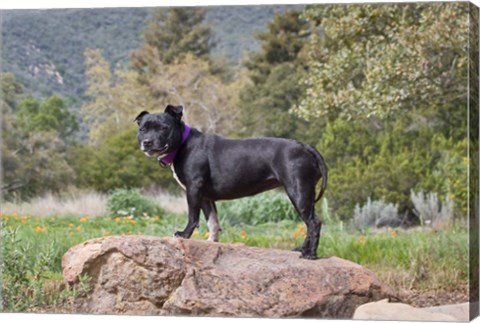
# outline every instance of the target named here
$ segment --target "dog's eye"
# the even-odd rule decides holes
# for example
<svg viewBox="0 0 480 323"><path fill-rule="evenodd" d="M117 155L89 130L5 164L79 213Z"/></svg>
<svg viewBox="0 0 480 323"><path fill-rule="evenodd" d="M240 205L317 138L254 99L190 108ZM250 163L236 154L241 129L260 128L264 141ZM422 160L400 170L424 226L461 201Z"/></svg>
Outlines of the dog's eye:
<svg viewBox="0 0 480 323"><path fill-rule="evenodd" d="M145 132L145 128L141 128L138 130L142 133Z"/></svg>

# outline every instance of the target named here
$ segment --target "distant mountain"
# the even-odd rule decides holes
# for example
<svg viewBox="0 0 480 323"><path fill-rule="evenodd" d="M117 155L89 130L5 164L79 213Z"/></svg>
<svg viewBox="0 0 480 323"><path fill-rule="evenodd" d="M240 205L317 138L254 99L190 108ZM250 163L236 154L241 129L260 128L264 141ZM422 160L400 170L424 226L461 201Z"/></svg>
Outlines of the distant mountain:
<svg viewBox="0 0 480 323"><path fill-rule="evenodd" d="M143 31L152 8L106 8L100 9L9 10L0 11L2 40L0 50L3 72L13 72L25 88L25 92L30 93L37 97L59 94L74 103L82 100L85 88L84 65L84 49L89 48L99 48L113 66L128 66L130 52L141 45ZM217 42L215 53L223 55L233 64L237 64L250 52L259 49L259 42L253 37L257 32L265 30L274 13L303 7L299 5L291 6L275 6L257 5L253 6L209 6L206 19L215 33Z"/></svg>

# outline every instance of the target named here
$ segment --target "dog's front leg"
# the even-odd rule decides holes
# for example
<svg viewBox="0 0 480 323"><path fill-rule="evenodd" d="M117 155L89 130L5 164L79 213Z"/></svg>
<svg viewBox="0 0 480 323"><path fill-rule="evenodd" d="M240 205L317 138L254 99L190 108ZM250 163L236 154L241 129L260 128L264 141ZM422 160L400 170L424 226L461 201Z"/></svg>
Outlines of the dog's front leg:
<svg viewBox="0 0 480 323"><path fill-rule="evenodd" d="M187 187L187 196L188 210L189 208L188 215L188 222L186 228L182 231L178 231L173 235L176 237L186 238L186 239L190 238L194 230L198 227L199 223L199 217L201 206L202 199L200 191L199 186L194 186L192 187Z"/></svg>

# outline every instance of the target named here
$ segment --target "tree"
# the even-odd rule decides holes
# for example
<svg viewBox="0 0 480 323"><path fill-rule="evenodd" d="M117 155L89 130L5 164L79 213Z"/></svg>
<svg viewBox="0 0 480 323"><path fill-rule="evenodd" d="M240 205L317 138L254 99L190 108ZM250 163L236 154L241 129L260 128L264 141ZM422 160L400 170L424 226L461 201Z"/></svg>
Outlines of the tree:
<svg viewBox="0 0 480 323"><path fill-rule="evenodd" d="M328 120L327 126L316 147L323 152L330 171L330 183L334 183L327 192L330 204L342 218L349 219L356 203L363 204L368 197L398 203L402 212L412 213L409 198L410 190L435 192L443 197L448 196L455 201L455 209L458 216L466 216L466 180L468 160L466 153L466 145L468 52L468 3L425 3L419 4L333 5L309 7L304 16L313 23L320 22L323 32L312 35L307 62L310 71L299 81L299 86L307 86L304 95L292 112L307 120Z"/></svg>
<svg viewBox="0 0 480 323"><path fill-rule="evenodd" d="M66 161L66 142L73 140L73 135L78 126L76 120L59 97L53 96L41 102L29 97L22 100L17 106L16 113L9 115L9 130L2 144L2 165L4 173L4 184L2 188L6 198L28 198L49 191L58 191L73 183L74 175L72 168Z"/></svg>
<svg viewBox="0 0 480 323"><path fill-rule="evenodd" d="M252 83L241 91L240 107L242 120L244 127L243 132L248 135L264 135L290 137L302 137L302 134L296 133L298 128L304 128L305 122L287 112L296 105L303 94L303 86L298 85L299 81L306 69L304 54L310 32L310 24L302 17L299 11L292 10L284 13L276 14L273 19L268 25L268 31L259 33L257 37L262 43L260 51L251 55L245 63L249 73Z"/></svg>
<svg viewBox="0 0 480 323"><path fill-rule="evenodd" d="M16 170L21 167L21 158L18 153L19 144L18 131L17 127L15 126L16 120L14 112L18 103L19 96L22 92L22 85L18 82L13 74L9 73L1 74L1 89L2 93L0 102L1 123L1 138L0 142L1 152L1 173L3 182L1 187L3 196L10 191L13 191L24 185L22 181L16 177Z"/></svg>
<svg viewBox="0 0 480 323"><path fill-rule="evenodd" d="M77 174L76 185L104 192L108 192L117 188L132 188L152 186L161 186L168 189L173 189L179 186L172 178L170 169L161 169L155 159L146 157L139 148L136 139L136 125L131 125L119 132L110 136L103 142L96 145L85 145L76 147L69 151L68 159Z"/></svg>
<svg viewBox="0 0 480 323"><path fill-rule="evenodd" d="M144 46L133 52L131 56L132 65L139 76L139 80L143 83L147 83L151 76L158 72L158 62L160 61L164 64L169 64L175 61L180 61L188 54L194 55L198 58L209 60L210 51L214 45L211 28L203 23L205 17L206 9L199 7L187 7L183 8L157 9L153 12L149 25L144 33Z"/></svg>
<svg viewBox="0 0 480 323"><path fill-rule="evenodd" d="M253 54L245 63L251 74L252 81L256 84L260 84L265 82L274 66L283 63L293 62L300 64L302 50L305 50L306 41L310 35L310 24L301 16L301 12L296 10L290 10L283 13L277 13L268 25L268 31L258 33L256 37L261 43L261 51Z"/></svg>
<svg viewBox="0 0 480 323"><path fill-rule="evenodd" d="M66 142L72 140L72 136L78 129L78 123L75 116L70 112L61 98L57 96L53 96L42 102L40 102L31 97L24 99L19 106L17 114L19 120L19 124L27 133L52 131L58 134L59 138Z"/></svg>
<svg viewBox="0 0 480 323"><path fill-rule="evenodd" d="M211 133L215 133L228 134L235 131L239 127L238 122L239 111L237 107L238 98L238 94L246 81L244 76L240 74L235 82L224 82L220 76L211 73L209 63L203 60L188 54L182 61L169 64L164 64L158 60L157 73L152 77L150 85L152 91L160 94L164 101L173 104L179 104L185 107L184 113L185 120L201 130ZM158 112L159 107L155 108Z"/></svg>
<svg viewBox="0 0 480 323"><path fill-rule="evenodd" d="M434 123L463 122L463 115L457 115L458 107L466 104L468 24L468 3L424 3L422 4L403 4L339 5L313 6L308 9L306 15L309 20L320 20L324 31L324 37L313 37L308 63L311 68L299 84L307 84L306 96L294 110L296 114L306 118L327 116L333 118L339 116L349 118L377 116L381 118L390 117L406 112L434 107L436 115L429 118Z"/></svg>
<svg viewBox="0 0 480 323"><path fill-rule="evenodd" d="M135 72L130 70L116 69L112 74L110 65L102 55L100 50L94 49L87 49L85 53L87 84L87 88L86 95L92 99L82 106L81 110L90 131L89 136L91 143L95 145L101 144L108 137L123 131L126 126L132 125L133 120L140 111L154 108L156 104L151 97L148 88L137 83Z"/></svg>
<svg viewBox="0 0 480 323"><path fill-rule="evenodd" d="M2 92L2 97L1 95L2 100L0 103L2 108L1 111L3 115L10 114L15 110L19 95L23 92L23 88L22 84L17 81L13 73L4 73L1 77L0 87Z"/></svg>

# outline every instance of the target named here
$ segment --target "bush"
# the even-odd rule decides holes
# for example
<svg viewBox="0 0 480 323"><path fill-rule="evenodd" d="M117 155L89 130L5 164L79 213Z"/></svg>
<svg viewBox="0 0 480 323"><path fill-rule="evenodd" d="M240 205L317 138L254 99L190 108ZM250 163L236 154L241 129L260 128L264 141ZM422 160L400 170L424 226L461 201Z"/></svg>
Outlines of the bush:
<svg viewBox="0 0 480 323"><path fill-rule="evenodd" d="M353 220L355 227L361 231L368 227L379 227L388 226L395 227L400 225L402 221L399 217L398 212L398 207L396 204L386 203L382 200L372 202L370 198L368 198L367 203L361 207L358 203L355 207Z"/></svg>
<svg viewBox="0 0 480 323"><path fill-rule="evenodd" d="M107 210L111 216L131 216L135 217L159 215L165 214L165 211L152 200L142 195L137 190L119 189L112 193L107 202Z"/></svg>
<svg viewBox="0 0 480 323"><path fill-rule="evenodd" d="M226 202L222 202L218 205L219 216L227 221L231 225L243 224L248 225L253 225L270 222L278 222L284 220L300 221L300 218L294 208L290 201L285 194L278 192L268 192L262 194Z"/></svg>
<svg viewBox="0 0 480 323"><path fill-rule="evenodd" d="M178 191L178 185L172 177L170 169L161 169L156 160L151 158L147 158L141 151L136 140L136 127L132 126L124 131L109 138L104 143L97 146L84 146L78 145L68 150L68 158L69 164L73 166L76 176L75 183L77 187L85 188L105 193L120 187L130 189L150 186L154 185L172 191Z"/></svg>
<svg viewBox="0 0 480 323"><path fill-rule="evenodd" d="M412 190L411 193L411 199L414 206L414 213L418 216L420 220L422 225L432 225L444 222L449 220L453 218L453 201L447 196L443 204L440 202L438 197L436 193L432 193L424 194L423 191L416 193Z"/></svg>

